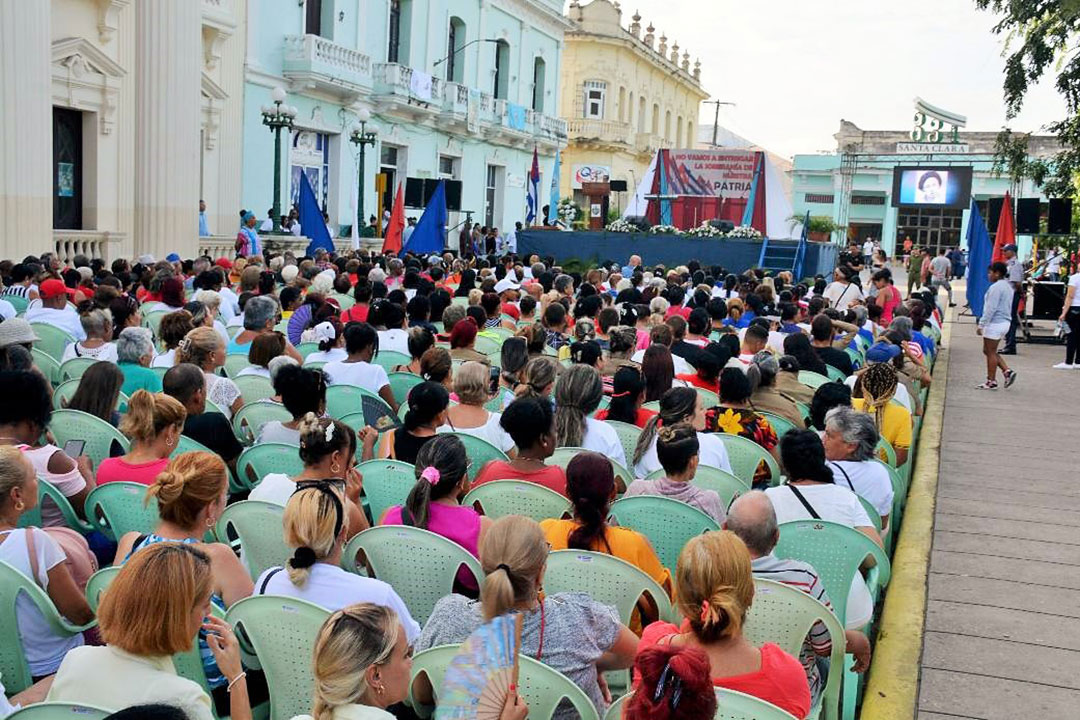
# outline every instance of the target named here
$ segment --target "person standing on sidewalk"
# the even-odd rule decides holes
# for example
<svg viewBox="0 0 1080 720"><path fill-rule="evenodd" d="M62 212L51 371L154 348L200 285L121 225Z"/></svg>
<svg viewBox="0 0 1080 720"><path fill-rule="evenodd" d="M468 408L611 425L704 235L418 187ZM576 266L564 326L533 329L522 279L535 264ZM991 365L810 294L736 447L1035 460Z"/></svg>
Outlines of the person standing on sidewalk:
<svg viewBox="0 0 1080 720"><path fill-rule="evenodd" d="M940 247L938 256L930 261L931 288L934 294L935 304L941 288L944 287L947 293L949 307L955 307L952 288L950 282L950 276L952 272L952 263L946 256L946 247Z"/></svg>
<svg viewBox="0 0 1080 720"><path fill-rule="evenodd" d="M1067 324L1069 331L1066 337L1066 358L1064 362L1054 365L1053 369L1080 369L1080 270L1070 276L1067 282L1067 289L1062 312L1059 321Z"/></svg>
<svg viewBox="0 0 1080 720"><path fill-rule="evenodd" d="M906 267L907 275L907 292L906 297L911 297L914 288L920 284L919 281L922 264L922 250L915 246L907 257L907 263Z"/></svg>
<svg viewBox="0 0 1080 720"><path fill-rule="evenodd" d="M1011 284L1006 278L1008 270L1004 263L996 262L990 266L988 273L991 284L987 290L984 299L983 312L978 324L977 333L983 337L983 349L987 365L987 380L975 388L991 390L997 389L996 373L999 366L1003 372L1004 384L1006 389L1014 383L1017 375L1016 371L1009 368L998 352L998 344L1010 329L1013 292Z"/></svg>
<svg viewBox="0 0 1080 720"><path fill-rule="evenodd" d="M1013 244L1006 244L1002 248L1006 260L1007 274L1006 278L1014 290L1014 294L1012 298L1010 326L1005 338L1005 344L1000 354L1007 355L1016 355L1016 334L1020 324L1018 311L1022 293L1024 274L1023 267L1017 256L1017 246Z"/></svg>

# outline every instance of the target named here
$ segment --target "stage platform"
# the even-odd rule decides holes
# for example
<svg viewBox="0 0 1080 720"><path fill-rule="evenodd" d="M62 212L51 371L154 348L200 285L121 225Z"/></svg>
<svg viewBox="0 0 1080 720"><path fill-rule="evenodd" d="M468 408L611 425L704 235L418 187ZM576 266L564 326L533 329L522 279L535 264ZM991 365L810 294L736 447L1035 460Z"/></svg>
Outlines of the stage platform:
<svg viewBox="0 0 1080 720"><path fill-rule="evenodd" d="M576 259L588 263L607 261L625 264L631 254L639 254L646 266L661 264L670 267L696 260L705 266L719 265L731 272L741 272L758 264L762 241L743 239L702 238L646 233L618 233L603 231L584 231L570 232L535 230L525 230L517 234L518 254L525 256L535 253L542 257L550 255L560 262ZM807 245L802 274L806 277L822 274L828 276L836 266L839 249L834 243L811 243ZM770 245L797 246L798 241L770 241Z"/></svg>

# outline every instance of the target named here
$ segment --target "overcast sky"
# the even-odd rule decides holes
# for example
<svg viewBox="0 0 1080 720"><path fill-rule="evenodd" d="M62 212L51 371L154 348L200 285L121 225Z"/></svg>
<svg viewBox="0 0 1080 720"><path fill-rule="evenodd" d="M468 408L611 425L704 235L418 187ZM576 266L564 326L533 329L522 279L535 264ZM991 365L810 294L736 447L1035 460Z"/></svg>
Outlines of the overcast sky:
<svg viewBox="0 0 1080 720"><path fill-rule="evenodd" d="M842 117L867 130L909 129L915 95L937 106L967 116L969 130L997 130L1004 124L1002 38L991 33L995 15L977 10L972 0L623 0L623 25L628 26L636 9L642 14L643 34L650 21L668 37L669 48L673 41L702 61L702 82L712 97L737 103L737 107L721 107L720 124L783 156L835 150L834 134ZM1063 115L1063 104L1052 89L1052 78L1029 95L1023 114L1011 123L1014 129L1033 131ZM704 106L700 124L712 124L714 109Z"/></svg>

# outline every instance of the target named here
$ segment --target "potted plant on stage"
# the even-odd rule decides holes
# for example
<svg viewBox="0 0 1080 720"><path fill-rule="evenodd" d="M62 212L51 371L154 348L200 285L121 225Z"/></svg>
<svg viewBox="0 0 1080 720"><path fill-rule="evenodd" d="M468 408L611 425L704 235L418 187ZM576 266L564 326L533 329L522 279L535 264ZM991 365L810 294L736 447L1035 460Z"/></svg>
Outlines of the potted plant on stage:
<svg viewBox="0 0 1080 720"><path fill-rule="evenodd" d="M830 242L833 233L844 229L844 227L835 223L829 216L815 216L811 215L807 232L807 239L812 242ZM789 218L793 233L795 228L802 226L805 220L804 216L798 215L794 215Z"/></svg>

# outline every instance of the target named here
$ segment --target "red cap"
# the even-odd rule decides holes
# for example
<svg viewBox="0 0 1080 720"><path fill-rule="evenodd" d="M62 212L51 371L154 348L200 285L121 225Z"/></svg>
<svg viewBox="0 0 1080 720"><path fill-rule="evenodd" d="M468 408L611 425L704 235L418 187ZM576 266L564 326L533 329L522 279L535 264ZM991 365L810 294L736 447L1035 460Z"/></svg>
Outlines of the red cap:
<svg viewBox="0 0 1080 720"><path fill-rule="evenodd" d="M64 295L74 295L75 290L67 287L62 280L55 279L47 279L39 285L39 294L42 299L47 299Z"/></svg>
<svg viewBox="0 0 1080 720"><path fill-rule="evenodd" d="M221 257L216 260L215 264L220 267L227 269L231 269L233 267L233 263L226 257Z"/></svg>

